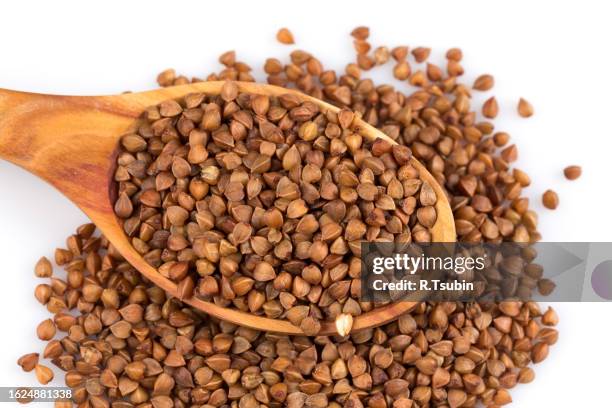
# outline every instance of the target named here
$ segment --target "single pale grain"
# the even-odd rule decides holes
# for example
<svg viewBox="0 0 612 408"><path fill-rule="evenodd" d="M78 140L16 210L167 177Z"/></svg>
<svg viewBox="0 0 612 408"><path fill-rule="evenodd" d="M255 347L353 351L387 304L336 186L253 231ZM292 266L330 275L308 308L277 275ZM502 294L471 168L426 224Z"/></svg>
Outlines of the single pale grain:
<svg viewBox="0 0 612 408"><path fill-rule="evenodd" d="M353 317L349 314L344 313L337 316L335 322L336 329L340 336L345 336L349 334L351 330L353 323Z"/></svg>

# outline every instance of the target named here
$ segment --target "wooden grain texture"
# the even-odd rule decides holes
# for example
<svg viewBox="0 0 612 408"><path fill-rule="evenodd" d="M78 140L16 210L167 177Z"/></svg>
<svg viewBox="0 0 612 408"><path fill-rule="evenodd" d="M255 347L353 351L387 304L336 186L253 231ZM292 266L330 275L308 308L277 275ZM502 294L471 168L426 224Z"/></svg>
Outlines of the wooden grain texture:
<svg viewBox="0 0 612 408"><path fill-rule="evenodd" d="M177 294L176 284L161 275L134 250L113 211L113 203L116 195L113 177L120 136L138 127L138 119L145 108L169 99L176 99L194 91L218 95L224 82L214 81L159 89L151 91L110 96L98 96L86 97L33 94L0 89L0 158L11 161L50 183L77 205L99 228L127 261L154 283L173 296ZM193 297L183 301L219 319L256 329L296 335L303 334L302 330L285 320L272 319L218 306L212 303ZM439 242L454 242L456 237L453 217L445 192L423 165L413 158L411 163L419 170L421 179L432 186L438 197L436 207L438 218L432 230L433 240ZM353 331L379 326L414 308L417 302L400 302L377 308L354 319ZM253 83L237 82L239 91L273 96L294 93L317 104L324 110L339 111L337 107L298 92L274 86ZM359 119L358 132L368 139L382 138L394 144L391 138ZM331 321L322 324L321 335L336 334L336 329Z"/></svg>

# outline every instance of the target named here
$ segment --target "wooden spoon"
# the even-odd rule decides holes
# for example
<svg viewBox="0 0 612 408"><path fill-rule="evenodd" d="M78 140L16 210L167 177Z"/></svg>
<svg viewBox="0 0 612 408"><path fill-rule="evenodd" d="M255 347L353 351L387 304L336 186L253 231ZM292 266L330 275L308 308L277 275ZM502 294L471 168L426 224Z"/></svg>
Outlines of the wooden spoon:
<svg viewBox="0 0 612 408"><path fill-rule="evenodd" d="M121 136L137 128L138 120L145 108L195 92L219 94L224 82L214 81L159 89L151 91L110 96L59 96L19 92L0 89L0 157L13 162L50 183L77 205L98 227L125 259L151 281L173 296L177 296L177 285L159 273L142 258L131 245L114 213L113 207L117 194L113 176ZM257 316L191 297L183 302L220 319L259 330L297 335L303 334L302 330L288 321ZM454 242L456 237L453 217L445 192L423 165L413 158L411 164L419 170L421 180L428 182L437 194L437 221L431 231L433 240L439 242ZM417 302L399 302L383 306L354 318L353 331L381 325L412 309ZM318 104L322 109L337 112L338 108L319 100L285 88L254 83L236 82L241 92L274 96L291 93ZM391 138L362 121L358 122L358 131L367 139L382 138L395 144ZM325 335L336 334L334 322L324 322L320 334Z"/></svg>

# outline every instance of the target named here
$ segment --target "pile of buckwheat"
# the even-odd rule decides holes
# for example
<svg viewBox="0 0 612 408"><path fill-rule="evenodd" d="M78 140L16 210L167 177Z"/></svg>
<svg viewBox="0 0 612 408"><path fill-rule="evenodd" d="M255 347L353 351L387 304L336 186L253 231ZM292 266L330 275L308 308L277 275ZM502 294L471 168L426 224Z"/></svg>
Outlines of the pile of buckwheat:
<svg viewBox="0 0 612 408"><path fill-rule="evenodd" d="M42 354L27 354L18 360L24 371L34 370L40 383L48 384L55 375L43 357L65 372L65 383L74 390L74 402L58 401L55 406L104 407L395 407L497 407L511 403L510 388L535 379L531 364L543 361L558 338L556 313L533 302L469 303L421 303L415 310L386 325L341 336L315 336L319 319L366 311L353 282L359 278L351 268L358 240L429 241L436 199L407 162L411 154L423 163L446 190L455 218L458 240L470 242L537 242L537 217L521 191L531 183L528 175L510 165L519 155L508 134L493 127L499 109L493 96L486 101L479 114L471 105L471 93L491 90L495 82L491 75L481 75L471 87L461 83L461 49L448 50L445 67L426 62L431 50L423 47L371 47L366 26L352 31L357 58L340 74L328 69L308 51L291 51L289 64L269 57L264 65L268 83L296 89L343 108L341 115L326 115L302 101L264 98L238 93L230 81L254 81L249 65L238 61L231 50L219 57L224 69L204 79L228 81L220 97L194 95L149 109L139 133L123 137L116 176L121 191L115 209L136 249L165 276L179 283L185 296L201 296L223 305L272 317L285 317L300 325L313 336L284 336L252 330L216 320L182 304L147 281L88 223L67 239L66 249L56 249L55 261L66 273L57 273L45 257L36 265L36 276L50 280L36 287L35 296L54 316L38 325L37 336L49 343ZM350 129L356 114L402 145L397 147L358 140ZM404 91L364 78L364 71L391 64L394 77L410 85ZM157 77L160 87L196 82L167 69ZM534 112L530 104L522 99L517 109L526 118ZM293 44L293 35L285 29L277 35L284 44ZM569 179L578 178L581 169L575 166L565 172Z"/></svg>

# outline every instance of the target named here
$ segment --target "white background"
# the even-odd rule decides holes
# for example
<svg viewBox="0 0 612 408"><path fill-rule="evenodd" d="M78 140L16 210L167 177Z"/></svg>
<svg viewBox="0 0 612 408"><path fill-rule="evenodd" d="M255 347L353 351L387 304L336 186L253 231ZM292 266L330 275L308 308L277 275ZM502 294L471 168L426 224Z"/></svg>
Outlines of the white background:
<svg viewBox="0 0 612 408"><path fill-rule="evenodd" d="M316 54L327 68L341 70L354 54L349 33L355 25L370 25L372 45L432 46L436 59L449 47L462 47L468 83L481 73L494 73L497 84L492 92L500 101L501 118L496 121L498 129L508 130L519 147L519 166L531 175L533 182L527 193L540 216L540 225L545 241L611 241L610 194L610 105L612 64L609 43L612 33L606 2L484 1L310 1L300 2L242 1L191 2L175 1L122 1L74 2L57 1L5 1L0 3L0 88L63 94L106 94L154 88L156 73L170 66L189 76L202 76L218 67L217 55L234 48L242 59L259 70L266 56L286 57L291 48L276 43L274 37L279 26L290 27L299 47ZM31 296L36 282L31 268L41 255L49 256L85 217L54 189L13 165L0 161L0 324L0 386L35 385L33 373L22 373L14 361L25 352L42 351L43 342L36 340L35 327L48 314ZM561 319L559 343L551 349L550 358L536 367L536 383L512 390L516 407L610 406L609 389L611 303L575 304L556 304ZM554 188L561 196L557 212L542 208L539 197L546 188ZM535 117L521 120L515 112L516 101L523 95L535 105ZM563 180L562 169L570 163L583 165L583 177L574 183ZM387 81L391 66L370 75ZM61 374L55 384L64 384Z"/></svg>

